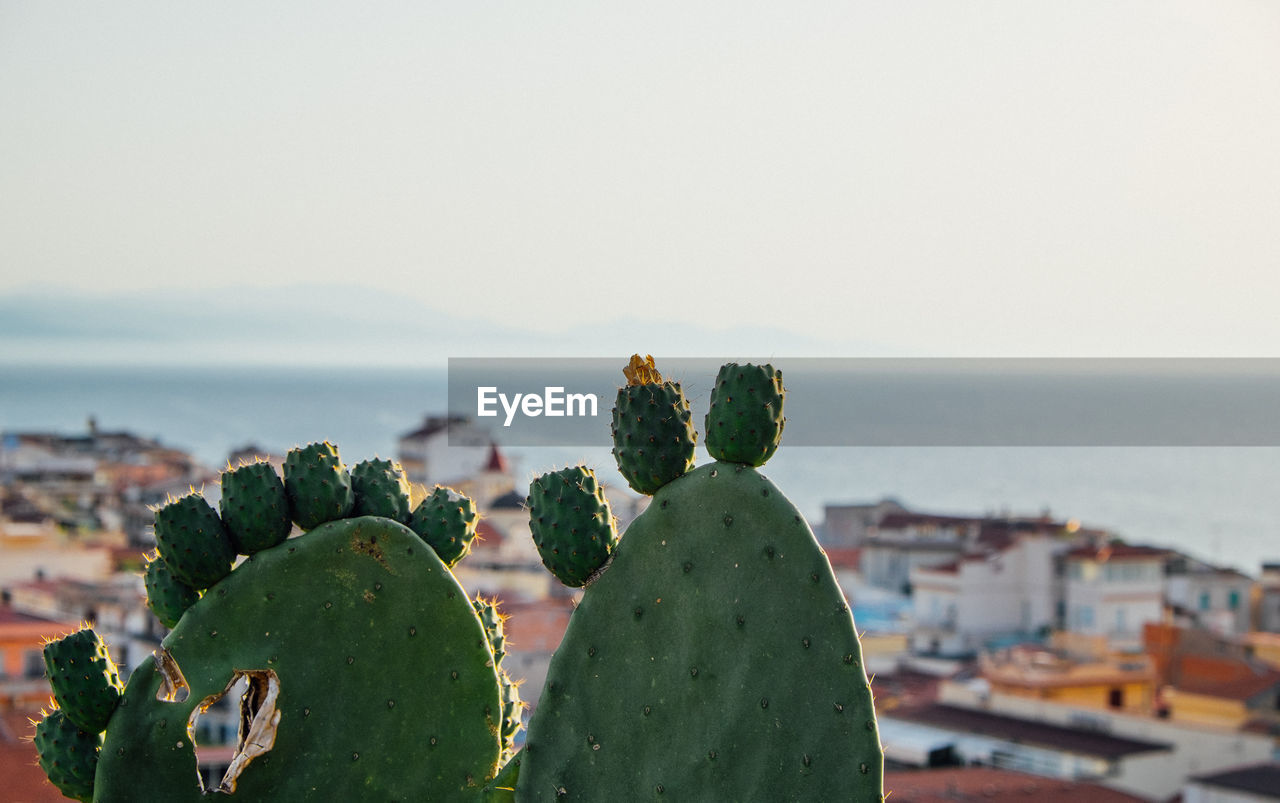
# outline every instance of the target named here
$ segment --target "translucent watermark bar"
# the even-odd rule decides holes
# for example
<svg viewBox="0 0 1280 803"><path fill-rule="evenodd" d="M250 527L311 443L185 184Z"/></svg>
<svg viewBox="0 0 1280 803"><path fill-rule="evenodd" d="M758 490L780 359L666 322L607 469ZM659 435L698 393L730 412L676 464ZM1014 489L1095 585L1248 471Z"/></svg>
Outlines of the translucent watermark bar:
<svg viewBox="0 0 1280 803"><path fill-rule="evenodd" d="M1280 359L1129 359L773 358L658 358L657 366L665 378L681 382L701 437L711 389L720 366L726 362L769 363L781 371L787 392L783 446L1280 446ZM450 358L447 383L451 444L456 427L465 427L471 440L479 427L501 446L610 446L611 412L618 387L624 384L623 359Z"/></svg>

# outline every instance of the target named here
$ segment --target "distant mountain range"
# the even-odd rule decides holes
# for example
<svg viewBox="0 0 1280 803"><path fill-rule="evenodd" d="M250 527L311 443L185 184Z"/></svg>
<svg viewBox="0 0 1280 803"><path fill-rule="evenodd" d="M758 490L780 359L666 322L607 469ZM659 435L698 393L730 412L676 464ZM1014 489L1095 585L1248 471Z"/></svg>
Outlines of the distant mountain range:
<svg viewBox="0 0 1280 803"><path fill-rule="evenodd" d="M607 327L588 324L558 332L529 332L483 314L483 303L476 304L474 317L444 312L407 296L357 286L309 285L284 287L94 294L40 286L0 294L0 363L309 364L405 366L442 365L450 357L525 356L569 357L618 355L642 351L656 355L724 357L902 356L879 344L832 343L772 328L739 326L722 330L665 320L629 317Z"/></svg>

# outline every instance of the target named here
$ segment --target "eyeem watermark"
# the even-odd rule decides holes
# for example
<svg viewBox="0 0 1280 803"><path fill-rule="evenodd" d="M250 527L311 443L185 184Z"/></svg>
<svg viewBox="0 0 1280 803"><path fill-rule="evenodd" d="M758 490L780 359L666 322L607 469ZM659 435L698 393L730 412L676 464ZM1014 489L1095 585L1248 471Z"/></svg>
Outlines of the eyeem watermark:
<svg viewBox="0 0 1280 803"><path fill-rule="evenodd" d="M1257 446L1280 447L1280 358L1085 359L817 358L748 359L738 355L733 362L769 362L783 373L786 389L784 446L1040 446ZM449 359L448 419L466 424L450 428L450 445L476 445L475 429L487 432L480 440L510 446L608 447L612 441L607 424L627 360L599 358L453 358ZM723 358L669 358L656 361L664 377L680 382L698 426L709 407L709 395Z"/></svg>
<svg viewBox="0 0 1280 803"><path fill-rule="evenodd" d="M598 416L598 400L595 395L583 393L566 393L564 386L544 386L542 393L515 393L511 395L499 392L497 386L479 386L477 390L476 417L497 417L499 403L505 414L504 427L510 427L517 413L527 417L547 416L551 417Z"/></svg>

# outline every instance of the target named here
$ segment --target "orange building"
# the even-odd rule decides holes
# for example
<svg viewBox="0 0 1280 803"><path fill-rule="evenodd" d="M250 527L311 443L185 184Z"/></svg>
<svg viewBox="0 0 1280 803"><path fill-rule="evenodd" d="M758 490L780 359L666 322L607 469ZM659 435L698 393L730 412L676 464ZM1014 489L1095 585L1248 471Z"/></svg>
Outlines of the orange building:
<svg viewBox="0 0 1280 803"><path fill-rule="evenodd" d="M1073 656L1063 651L1032 647L1015 647L983 655L980 660L981 674L995 692L1070 705L1147 714L1153 712L1157 677L1153 663L1143 654L1104 654L1093 656Z"/></svg>
<svg viewBox="0 0 1280 803"><path fill-rule="evenodd" d="M36 711L49 700L51 693L45 675L45 669L42 650L45 641L57 638L79 628L79 622L48 619L16 611L9 604L1 604L0 609L0 711Z"/></svg>

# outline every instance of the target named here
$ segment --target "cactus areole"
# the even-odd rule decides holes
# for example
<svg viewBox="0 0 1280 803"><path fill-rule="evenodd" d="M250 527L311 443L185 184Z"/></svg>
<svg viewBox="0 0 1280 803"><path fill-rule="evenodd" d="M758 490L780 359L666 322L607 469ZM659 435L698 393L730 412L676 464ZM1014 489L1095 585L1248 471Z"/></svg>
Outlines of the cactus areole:
<svg viewBox="0 0 1280 803"><path fill-rule="evenodd" d="M755 469L773 453L781 434L782 379L771 367L726 366L714 422L725 419L724 460L655 481L650 504L621 537L610 561L587 587L551 663L518 772L516 800L882 800L883 760L871 694L851 613L827 559L803 517L774 484ZM628 470L628 462L652 461L651 450L624 452L623 446L663 439L666 415L620 417L631 427L626 441L619 441L615 412L615 454L625 478L659 472ZM634 387L658 388L661 380L652 362L635 357L626 372Z"/></svg>
<svg viewBox="0 0 1280 803"><path fill-rule="evenodd" d="M454 799L477 791L499 768L504 699L488 638L464 591L432 550L407 527L383 518L367 517L328 522L300 538L260 552L195 602L163 643L162 650L135 670L107 730L96 777L95 800L134 800L144 788L148 799L172 801L195 800L214 789L248 800ZM200 712L243 676L251 687L242 704L240 736L227 775L206 791L199 780L191 726Z"/></svg>

